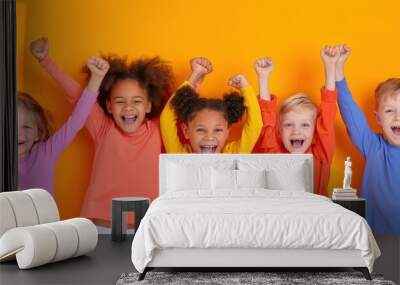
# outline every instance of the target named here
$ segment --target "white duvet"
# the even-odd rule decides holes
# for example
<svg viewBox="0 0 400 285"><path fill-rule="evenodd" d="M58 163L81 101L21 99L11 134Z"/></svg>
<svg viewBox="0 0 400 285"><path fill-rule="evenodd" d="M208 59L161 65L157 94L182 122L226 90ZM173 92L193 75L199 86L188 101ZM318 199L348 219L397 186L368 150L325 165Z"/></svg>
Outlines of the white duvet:
<svg viewBox="0 0 400 285"><path fill-rule="evenodd" d="M167 193L155 200L142 220L132 243L132 261L136 269L141 273L152 258L155 249L176 248L270 248L279 249L283 248L298 249L359 249L363 258L371 273L374 261L380 254L378 246L366 221L358 215L332 202L328 198L306 192L292 191L282 191L259 189L249 189L237 191L220 191L212 193L193 191L184 191Z"/></svg>

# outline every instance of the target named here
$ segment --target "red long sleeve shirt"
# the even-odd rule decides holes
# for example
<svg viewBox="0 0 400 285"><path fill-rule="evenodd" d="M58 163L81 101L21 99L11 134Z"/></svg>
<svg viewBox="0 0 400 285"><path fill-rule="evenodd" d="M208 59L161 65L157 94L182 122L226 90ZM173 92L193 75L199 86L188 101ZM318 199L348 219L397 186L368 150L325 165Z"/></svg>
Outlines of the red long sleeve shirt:
<svg viewBox="0 0 400 285"><path fill-rule="evenodd" d="M329 180L330 168L333 157L335 145L335 134L334 123L337 110L337 90L331 91L321 88L321 102L317 118L315 131L313 141L310 147L306 152L313 154L314 160L314 193L326 196L328 196L327 188ZM259 100L263 121L263 128L259 139L252 153L288 153L277 133L277 128L276 124L277 120L276 107L277 99L273 95L271 101L263 100Z"/></svg>

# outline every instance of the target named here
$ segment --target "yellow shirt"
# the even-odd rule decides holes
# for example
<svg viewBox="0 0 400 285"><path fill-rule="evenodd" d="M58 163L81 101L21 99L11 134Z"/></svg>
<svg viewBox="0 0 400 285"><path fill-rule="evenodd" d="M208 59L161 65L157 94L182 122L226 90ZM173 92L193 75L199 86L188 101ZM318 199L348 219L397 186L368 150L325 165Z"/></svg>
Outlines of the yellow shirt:
<svg viewBox="0 0 400 285"><path fill-rule="evenodd" d="M244 98L244 104L247 109L247 116L246 121L243 127L240 139L229 143L225 145L222 151L224 153L251 153L251 152L257 141L261 131L263 124L259 104L253 89L250 85L240 90ZM166 152L169 153L192 153L191 145L183 144L179 140L176 124L177 119L174 111L171 106L170 102L174 95L169 100L161 113L160 122L161 133ZM189 82L185 81L178 89L186 85L191 85Z"/></svg>

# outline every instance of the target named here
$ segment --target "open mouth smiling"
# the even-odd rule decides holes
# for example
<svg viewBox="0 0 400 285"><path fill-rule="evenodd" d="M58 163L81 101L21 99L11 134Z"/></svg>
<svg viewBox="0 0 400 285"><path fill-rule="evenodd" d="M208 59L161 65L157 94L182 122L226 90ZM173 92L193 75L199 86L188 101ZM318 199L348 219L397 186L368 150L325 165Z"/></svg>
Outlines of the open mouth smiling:
<svg viewBox="0 0 400 285"><path fill-rule="evenodd" d="M201 145L200 147L201 153L215 153L217 148L217 145Z"/></svg>
<svg viewBox="0 0 400 285"><path fill-rule="evenodd" d="M291 146L295 148L301 148L303 145L305 141L304 139L291 139L290 142Z"/></svg>
<svg viewBox="0 0 400 285"><path fill-rule="evenodd" d="M399 136L400 136L400 125L395 125L397 126L392 126L391 129L394 135Z"/></svg>
<svg viewBox="0 0 400 285"><path fill-rule="evenodd" d="M137 115L122 115L121 117L124 124L130 125L135 123L138 117Z"/></svg>

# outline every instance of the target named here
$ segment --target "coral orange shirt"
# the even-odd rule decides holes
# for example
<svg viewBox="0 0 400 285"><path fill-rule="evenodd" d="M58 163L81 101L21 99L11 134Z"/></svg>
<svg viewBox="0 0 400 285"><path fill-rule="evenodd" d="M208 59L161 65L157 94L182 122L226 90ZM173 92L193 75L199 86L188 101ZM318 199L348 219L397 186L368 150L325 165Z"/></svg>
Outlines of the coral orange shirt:
<svg viewBox="0 0 400 285"><path fill-rule="evenodd" d="M158 161L162 148L162 142L159 125L159 119L147 120L132 134L126 134L117 127L111 117L105 114L99 104L95 104L86 122L86 127L95 143L95 150L90 181L81 211L81 216L91 218L111 221L111 202L113 197L140 196L148 197L152 200L158 196L158 176ZM47 57L40 63L49 72L67 93L67 98L70 103L76 104L82 91L82 87L65 73Z"/></svg>
<svg viewBox="0 0 400 285"><path fill-rule="evenodd" d="M326 196L328 196L328 185L330 172L330 168L333 157L335 145L335 135L334 122L337 111L337 90L332 91L321 88L321 102L317 119L313 142L307 152L313 154L314 160L314 193ZM288 153L277 133L276 122L277 122L276 105L276 97L273 95L270 101L260 99L259 101L264 125L259 139L252 153Z"/></svg>

